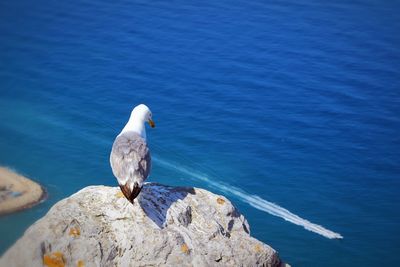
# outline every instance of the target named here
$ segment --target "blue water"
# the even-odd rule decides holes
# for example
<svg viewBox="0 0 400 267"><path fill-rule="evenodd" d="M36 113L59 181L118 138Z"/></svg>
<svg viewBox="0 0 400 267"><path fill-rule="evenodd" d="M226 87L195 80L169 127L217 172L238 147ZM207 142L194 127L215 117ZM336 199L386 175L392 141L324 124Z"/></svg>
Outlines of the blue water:
<svg viewBox="0 0 400 267"><path fill-rule="evenodd" d="M145 103L151 108L157 127L147 132L154 163L150 180L166 184L202 187L227 196L249 220L252 235L278 250L282 258L294 266L394 266L399 264L400 240L400 31L400 3L396 1L226 1L93 1L8 0L0 2L0 165L7 166L43 184L49 192L48 200L32 209L0 218L0 253L4 252L33 222L44 215L53 204L85 186L97 184L117 185L107 161L113 140L127 120L131 109L137 104ZM326 230L341 235L344 239L329 239ZM311 225L324 227L315 231L303 228Z"/></svg>

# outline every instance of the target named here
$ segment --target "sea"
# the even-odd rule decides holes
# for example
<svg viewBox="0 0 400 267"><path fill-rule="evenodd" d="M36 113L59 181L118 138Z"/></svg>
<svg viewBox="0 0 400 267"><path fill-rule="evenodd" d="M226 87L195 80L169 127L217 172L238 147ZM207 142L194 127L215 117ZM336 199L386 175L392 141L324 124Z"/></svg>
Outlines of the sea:
<svg viewBox="0 0 400 267"><path fill-rule="evenodd" d="M371 0L302 0L205 1L83 0L56 1L52 0L2 0L0 4L0 163L42 184L48 192L48 199L31 209L0 217L0 256L18 239L31 224L46 214L55 203L89 185L118 186L109 166L109 156L113 140L126 123L133 107L144 102L151 110L157 127L146 131L154 166L148 181L170 185L200 187L228 197L250 223L251 235L275 248L283 260L294 266L400 266L400 2Z"/></svg>

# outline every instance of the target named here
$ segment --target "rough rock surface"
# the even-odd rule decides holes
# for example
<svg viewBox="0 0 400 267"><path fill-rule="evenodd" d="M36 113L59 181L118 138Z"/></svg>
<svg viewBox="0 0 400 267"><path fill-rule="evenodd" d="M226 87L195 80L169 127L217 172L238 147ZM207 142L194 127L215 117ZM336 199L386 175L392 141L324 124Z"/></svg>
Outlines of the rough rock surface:
<svg viewBox="0 0 400 267"><path fill-rule="evenodd" d="M171 187L152 183L147 183L133 205L124 198L119 188L100 186L87 187L54 205L46 215L31 226L25 233L0 259L0 266L154 266L278 266L282 264L275 250L250 236L248 222L225 197L216 195L205 190L196 188Z"/></svg>

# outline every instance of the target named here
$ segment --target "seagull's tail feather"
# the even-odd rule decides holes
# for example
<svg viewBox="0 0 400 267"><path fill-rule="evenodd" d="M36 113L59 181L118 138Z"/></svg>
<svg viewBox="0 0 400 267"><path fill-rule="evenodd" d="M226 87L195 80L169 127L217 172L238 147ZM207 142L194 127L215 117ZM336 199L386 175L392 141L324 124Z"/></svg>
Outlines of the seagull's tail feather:
<svg viewBox="0 0 400 267"><path fill-rule="evenodd" d="M120 188L124 195L132 204L134 203L134 199L138 196L142 188L143 187L139 186L137 182L135 182L133 187L131 191L130 184L131 183L126 183L125 185L119 184Z"/></svg>

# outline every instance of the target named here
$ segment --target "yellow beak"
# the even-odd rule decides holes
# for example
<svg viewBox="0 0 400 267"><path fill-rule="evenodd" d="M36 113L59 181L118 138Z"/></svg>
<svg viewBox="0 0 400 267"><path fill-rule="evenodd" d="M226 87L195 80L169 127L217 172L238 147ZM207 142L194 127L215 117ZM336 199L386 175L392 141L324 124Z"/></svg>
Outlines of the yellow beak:
<svg viewBox="0 0 400 267"><path fill-rule="evenodd" d="M149 125L153 128L155 127L155 124L153 120L149 119L148 121Z"/></svg>

